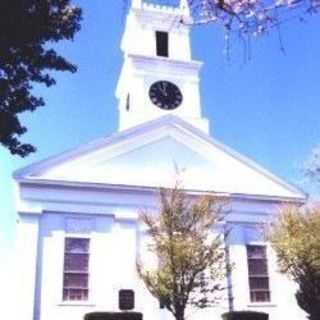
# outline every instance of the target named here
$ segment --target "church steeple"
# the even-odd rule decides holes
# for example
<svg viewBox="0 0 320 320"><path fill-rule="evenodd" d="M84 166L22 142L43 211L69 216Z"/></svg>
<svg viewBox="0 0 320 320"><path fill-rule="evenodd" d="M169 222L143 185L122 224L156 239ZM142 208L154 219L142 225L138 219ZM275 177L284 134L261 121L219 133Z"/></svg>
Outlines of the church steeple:
<svg viewBox="0 0 320 320"><path fill-rule="evenodd" d="M190 24L185 22L191 21L190 12L187 0L181 0L178 7L155 4L141 0L132 0L132 4L128 14L125 29L121 43L121 48L124 54L124 62L117 88L116 95L119 100L119 129L121 130L167 114L173 114L180 117L208 133L208 121L201 116L201 107L199 89L199 73L202 63L192 60L190 40Z"/></svg>

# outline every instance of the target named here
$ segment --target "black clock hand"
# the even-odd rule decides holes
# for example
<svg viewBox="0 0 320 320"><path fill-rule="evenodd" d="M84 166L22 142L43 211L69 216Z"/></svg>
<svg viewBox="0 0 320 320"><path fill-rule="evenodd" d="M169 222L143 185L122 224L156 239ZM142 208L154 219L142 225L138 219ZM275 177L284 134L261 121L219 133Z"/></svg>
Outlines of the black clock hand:
<svg viewBox="0 0 320 320"><path fill-rule="evenodd" d="M167 96L167 93L165 83L161 84L163 83L159 83L158 90L159 88L159 91L163 94L161 95Z"/></svg>
<svg viewBox="0 0 320 320"><path fill-rule="evenodd" d="M163 86L164 91L163 92L166 97L168 95L167 90L167 83L165 82L164 81Z"/></svg>
<svg viewBox="0 0 320 320"><path fill-rule="evenodd" d="M159 83L157 87L158 87L158 89L162 95L163 93L163 89L161 83Z"/></svg>

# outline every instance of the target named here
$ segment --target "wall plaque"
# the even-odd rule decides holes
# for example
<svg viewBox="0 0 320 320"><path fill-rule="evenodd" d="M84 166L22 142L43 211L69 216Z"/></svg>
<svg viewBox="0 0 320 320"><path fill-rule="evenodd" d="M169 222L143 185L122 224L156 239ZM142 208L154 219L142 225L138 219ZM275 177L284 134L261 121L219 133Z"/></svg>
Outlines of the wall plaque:
<svg viewBox="0 0 320 320"><path fill-rule="evenodd" d="M130 310L134 309L134 291L129 289L123 289L119 290L119 309L122 310Z"/></svg>

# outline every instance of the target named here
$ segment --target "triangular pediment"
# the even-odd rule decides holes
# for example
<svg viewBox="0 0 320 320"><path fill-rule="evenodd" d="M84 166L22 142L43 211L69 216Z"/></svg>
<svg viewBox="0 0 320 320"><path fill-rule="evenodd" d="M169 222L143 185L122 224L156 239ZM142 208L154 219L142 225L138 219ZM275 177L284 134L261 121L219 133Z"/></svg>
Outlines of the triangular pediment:
<svg viewBox="0 0 320 320"><path fill-rule="evenodd" d="M188 189L229 193L233 194L256 195L290 198L304 198L304 194L294 187L274 176L251 161L238 154L177 117L171 116L166 116L161 118L97 141L78 149L44 161L21 170L16 173L16 179L24 179L42 181L55 181L108 184L113 185L140 186L147 187L172 186L178 169L183 180L184 186Z"/></svg>

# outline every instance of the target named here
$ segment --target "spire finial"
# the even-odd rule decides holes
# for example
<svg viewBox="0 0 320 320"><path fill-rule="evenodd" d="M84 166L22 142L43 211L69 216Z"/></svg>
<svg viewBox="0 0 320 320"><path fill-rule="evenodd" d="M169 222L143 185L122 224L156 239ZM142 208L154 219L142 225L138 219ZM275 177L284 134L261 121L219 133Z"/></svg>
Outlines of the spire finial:
<svg viewBox="0 0 320 320"><path fill-rule="evenodd" d="M132 8L135 8L140 9L142 6L142 0L132 0Z"/></svg>
<svg viewBox="0 0 320 320"><path fill-rule="evenodd" d="M188 2L188 0L180 0L180 9L183 13L185 15L189 16L190 14L190 8Z"/></svg>

